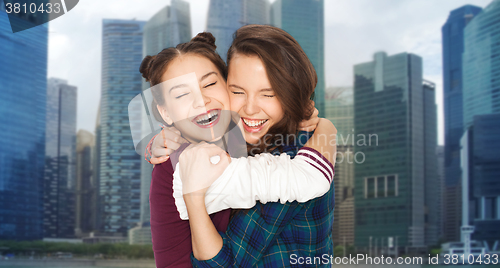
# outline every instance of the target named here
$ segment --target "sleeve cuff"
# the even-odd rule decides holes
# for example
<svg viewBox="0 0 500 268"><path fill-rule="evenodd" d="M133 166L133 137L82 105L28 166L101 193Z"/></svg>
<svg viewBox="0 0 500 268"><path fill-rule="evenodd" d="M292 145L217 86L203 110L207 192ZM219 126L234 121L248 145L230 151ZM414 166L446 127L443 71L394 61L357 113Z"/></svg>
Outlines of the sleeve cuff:
<svg viewBox="0 0 500 268"><path fill-rule="evenodd" d="M194 268L195 267L205 268L218 267L232 267L231 259L231 251L228 246L227 243L227 238L226 238L224 233L223 232L219 232L223 239L223 244L222 248L218 253L218 254L211 259L202 261L198 260L194 257L193 253L191 253L191 262Z"/></svg>
<svg viewBox="0 0 500 268"><path fill-rule="evenodd" d="M309 147L302 147L298 152L297 157L303 157L306 162L307 162L316 168L323 173L324 177L328 179L329 183L332 183L334 175L334 167L330 161L321 154L321 153L314 149Z"/></svg>

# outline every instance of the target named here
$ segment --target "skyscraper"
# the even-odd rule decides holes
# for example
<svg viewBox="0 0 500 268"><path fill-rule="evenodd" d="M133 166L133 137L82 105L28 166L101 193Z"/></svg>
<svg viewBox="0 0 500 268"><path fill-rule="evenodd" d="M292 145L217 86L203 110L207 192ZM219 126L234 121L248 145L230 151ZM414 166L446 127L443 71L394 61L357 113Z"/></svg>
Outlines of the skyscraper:
<svg viewBox="0 0 500 268"><path fill-rule="evenodd" d="M488 242L490 248L500 241L500 233L497 228L500 223L500 183L498 179L500 175L500 159L497 152L500 146L495 137L500 134L500 79L498 79L500 72L500 31L498 31L500 24L500 0L494 0L465 27L464 34L465 43L463 57L463 127L464 133L462 147L468 147L469 155L461 154L462 166L462 178L468 178L469 192L469 216L470 224L476 227L472 239Z"/></svg>
<svg viewBox="0 0 500 268"><path fill-rule="evenodd" d="M446 241L456 241L459 237L460 215L461 215L460 206L460 138L463 132L463 97L462 90L463 86L462 71L462 54L464 50L464 29L469 22L481 11L480 7L470 5L466 5L451 11L446 23L442 26L443 54L443 86L445 134L445 146L444 150L445 162L445 205L446 209L443 211L446 229L444 228Z"/></svg>
<svg viewBox="0 0 500 268"><path fill-rule="evenodd" d="M135 151L131 135L128 118L128 105L130 100L142 91L142 78L138 70L142 61L143 39L143 28L146 22L133 20L103 20L102 39L102 81L100 115L100 169L99 173L100 187L100 204L102 210L100 231L107 235L116 235L127 236L128 230L140 221L140 165L141 159Z"/></svg>
<svg viewBox="0 0 500 268"><path fill-rule="evenodd" d="M500 210L500 183L498 179L500 175L500 154L497 153L500 149L500 140L497 138L500 134L500 113L494 114L476 115L473 120L471 127L464 133L462 140L462 148L466 153L462 154L462 162L463 178L469 187L468 195L469 215L467 224L474 227L474 231L471 239L486 243L491 251L498 251L500 248Z"/></svg>
<svg viewBox="0 0 500 268"><path fill-rule="evenodd" d="M494 113L500 113L500 79L497 78L500 71L500 32L497 30L500 25L500 0L495 0L490 4L468 24L464 31L465 43L463 58L463 75L464 79L463 84L463 129L464 131L471 126L475 115L489 114Z"/></svg>
<svg viewBox="0 0 500 268"><path fill-rule="evenodd" d="M2 128L0 135L0 202L0 239L17 240L24 240L41 239L43 235L43 176L45 153L45 119L47 80L47 56L48 28L46 24L13 34L3 2L0 6L0 78L0 86L2 94L0 98L0 124ZM20 24L31 24L11 13L12 22Z"/></svg>
<svg viewBox="0 0 500 268"><path fill-rule="evenodd" d="M158 54L162 49L175 46L180 43L188 42L191 38L190 10L189 3L181 0L172 0L170 4L155 14L144 26L143 51L143 56ZM151 182L151 177L153 165L145 161L141 161L141 208L140 225L130 230L129 235L129 243L136 244L151 243L151 235L149 222L150 218L149 193ZM151 130L149 126L149 122L142 122L142 129L148 133L143 133L146 137ZM148 89L151 85L143 80L143 90Z"/></svg>
<svg viewBox="0 0 500 268"><path fill-rule="evenodd" d="M435 101L435 84L429 81L423 80L423 90L424 136L424 173L425 195L424 193L425 215L425 245L430 246L437 246L440 234L441 236L440 229L441 184L438 180L438 162L436 153L437 143L437 107Z"/></svg>
<svg viewBox="0 0 500 268"><path fill-rule="evenodd" d="M325 118L331 121L337 129L337 157L335 165L335 196L336 210L334 211L333 238L334 245L343 244L354 245L354 198L353 194L354 186L354 168L353 153L354 147L352 142L354 139L354 122L353 99L353 87L334 87L328 88L325 94Z"/></svg>
<svg viewBox="0 0 500 268"><path fill-rule="evenodd" d="M75 216L76 172L76 120L77 88L68 84L65 80L54 78L48 80L47 92L46 121L45 167L44 176L44 238L70 238L75 236Z"/></svg>
<svg viewBox="0 0 500 268"><path fill-rule="evenodd" d="M244 25L253 24L269 24L269 0L235 0L231 1L221 0L210 0L207 21L207 31L213 34L216 39L217 51L224 61L227 57L227 52L232 42L235 31Z"/></svg>
<svg viewBox="0 0 500 268"><path fill-rule="evenodd" d="M152 17L147 22L144 27L143 50L143 56L150 55L154 55L160 52L162 49L175 46L180 43L188 42L191 38L191 32L190 9L189 3L182 0L171 0L169 4L159 11Z"/></svg>
<svg viewBox="0 0 500 268"><path fill-rule="evenodd" d="M324 0L276 0L271 7L271 24L284 30L293 36L301 46L307 55L314 67L318 77L318 83L315 92L315 103L321 117L325 117L324 98L325 94L324 59Z"/></svg>
<svg viewBox="0 0 500 268"><path fill-rule="evenodd" d="M93 134L85 130L79 130L77 134L76 159L76 176L77 180L76 187L76 224L75 228L77 237L81 237L95 230L96 226L95 224L96 220L97 207L96 190L97 186L96 181L93 175L93 159L94 145L95 143Z"/></svg>
<svg viewBox="0 0 500 268"><path fill-rule="evenodd" d="M424 90L422 75L422 58L416 55L405 53L388 56L383 52L379 52L374 55L374 61L355 65L354 70L355 77L354 88L354 127L356 135L354 154L355 163L355 245L368 248L371 240L383 242L388 241L388 237L397 238L399 247L420 248L425 246L425 181L432 180L429 176L436 178L436 174L428 174L425 157L427 148L432 147L425 138L430 135L437 135L434 129L426 126L436 122L425 122L429 119L424 113L424 109L431 109L432 113L436 114L434 102L427 104L428 99Z"/></svg>

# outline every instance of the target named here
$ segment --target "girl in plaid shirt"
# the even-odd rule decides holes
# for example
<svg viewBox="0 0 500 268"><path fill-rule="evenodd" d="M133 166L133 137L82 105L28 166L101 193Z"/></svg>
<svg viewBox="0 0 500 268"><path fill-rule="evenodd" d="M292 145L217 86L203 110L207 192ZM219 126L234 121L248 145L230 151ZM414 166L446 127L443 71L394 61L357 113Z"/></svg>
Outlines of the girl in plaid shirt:
<svg viewBox="0 0 500 268"><path fill-rule="evenodd" d="M218 232L210 219L205 206L205 189L183 194L190 222L193 251L192 262L194 267L262 267L329 266L329 259L333 254L331 235L333 221L334 193L332 184L330 190L326 195L304 203L297 202L257 204L249 210L239 211L232 217L226 232ZM238 112L243 121L245 138L250 145L250 152L276 151L280 149L275 142L279 134L296 133L298 124L302 118L304 103L313 92L317 82L317 76L312 65L296 40L283 30L271 26L249 25L241 28L236 32L234 41L228 52L229 75L227 80L231 101L231 109ZM219 174L224 167L207 163L209 156L219 152L214 148L204 145L185 150L180 158L180 171L183 184L192 184ZM320 154L315 149L306 147L298 152L297 157L305 157L311 160L318 169L333 176L336 145L320 138L324 135L329 137L337 131L331 122L322 119L319 123L314 136L307 142L323 152L332 152ZM289 257L295 253L295 260L301 257L309 257L314 263L296 263Z"/></svg>

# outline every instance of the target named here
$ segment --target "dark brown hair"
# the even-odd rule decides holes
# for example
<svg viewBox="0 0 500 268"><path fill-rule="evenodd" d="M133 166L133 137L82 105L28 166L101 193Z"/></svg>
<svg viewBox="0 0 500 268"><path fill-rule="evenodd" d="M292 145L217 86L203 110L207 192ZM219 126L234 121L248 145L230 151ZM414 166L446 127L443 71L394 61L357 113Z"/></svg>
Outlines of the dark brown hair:
<svg viewBox="0 0 500 268"><path fill-rule="evenodd" d="M266 147L266 144L276 144L276 141L285 135L297 133L299 124L303 119L309 119L313 112L313 108L310 105L310 98L313 93L317 83L317 75L315 69L297 41L289 34L283 30L278 28L266 25L248 25L240 28L235 32L233 42L228 51L227 57L228 67L231 63L231 59L237 54L252 56L258 56L262 61L272 88L282 107L284 114L283 119L273 125L269 130L256 145L249 145L249 153L256 154L266 151L273 150L276 146Z"/></svg>
<svg viewBox="0 0 500 268"><path fill-rule="evenodd" d="M161 83L161 78L167 69L170 62L181 55L190 54L198 55L206 58L212 62L217 68L224 80L227 80L227 66L216 51L215 38L211 33L205 32L200 33L188 42L179 44L175 47L164 48L161 52L154 56L146 56L141 63L139 70L143 77L149 82L151 87ZM156 119L161 122L165 123L159 114L156 107L158 103L160 106L165 104L164 96L159 87L156 91L153 87L152 94L154 99L152 107L153 113Z"/></svg>

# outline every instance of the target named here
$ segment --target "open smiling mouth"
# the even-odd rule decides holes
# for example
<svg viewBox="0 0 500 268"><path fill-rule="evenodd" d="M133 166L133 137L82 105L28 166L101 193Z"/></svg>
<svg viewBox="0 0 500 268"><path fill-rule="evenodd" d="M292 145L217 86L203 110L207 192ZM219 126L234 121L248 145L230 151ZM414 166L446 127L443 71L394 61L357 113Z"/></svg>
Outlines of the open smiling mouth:
<svg viewBox="0 0 500 268"><path fill-rule="evenodd" d="M259 132L264 126L268 119L263 120L259 119L253 119L245 118L241 118L244 124L243 125L246 131L249 132Z"/></svg>
<svg viewBox="0 0 500 268"><path fill-rule="evenodd" d="M212 109L205 113L199 115L195 117L192 121L194 123L198 126L202 128L208 128L213 126L217 124L220 118L221 109Z"/></svg>

